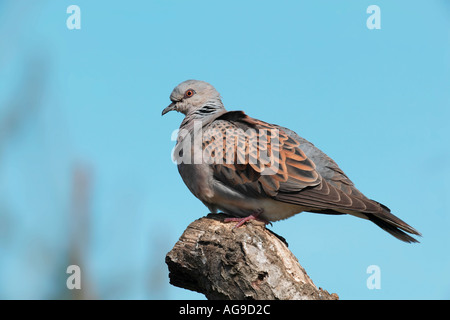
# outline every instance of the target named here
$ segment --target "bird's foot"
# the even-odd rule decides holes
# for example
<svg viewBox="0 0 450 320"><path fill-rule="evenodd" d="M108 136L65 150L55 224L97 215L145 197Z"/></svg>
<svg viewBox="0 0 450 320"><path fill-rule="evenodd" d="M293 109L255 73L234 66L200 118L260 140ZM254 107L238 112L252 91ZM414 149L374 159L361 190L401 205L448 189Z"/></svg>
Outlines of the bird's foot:
<svg viewBox="0 0 450 320"><path fill-rule="evenodd" d="M263 210L264 209L259 209L255 211L255 212L248 216L243 218L231 217L233 218L226 218L225 217L224 222L239 222L232 228L234 229L238 228L245 224L247 222L253 220L257 220L262 222L266 225L268 224L272 225L271 222L268 221L259 217L262 214Z"/></svg>

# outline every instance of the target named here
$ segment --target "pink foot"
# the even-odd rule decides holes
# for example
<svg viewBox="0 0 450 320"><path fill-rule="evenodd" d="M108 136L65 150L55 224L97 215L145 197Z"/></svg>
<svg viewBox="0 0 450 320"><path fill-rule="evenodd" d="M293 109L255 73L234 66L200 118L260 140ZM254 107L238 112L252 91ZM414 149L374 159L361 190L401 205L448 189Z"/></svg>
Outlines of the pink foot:
<svg viewBox="0 0 450 320"><path fill-rule="evenodd" d="M252 220L256 220L264 222L266 224L271 224L270 222L264 219L259 218L259 217L263 211L261 208L254 213L246 217L242 218L232 217L234 218L226 218L225 217L224 222L238 222L233 228L233 229L241 227L244 224L248 221Z"/></svg>

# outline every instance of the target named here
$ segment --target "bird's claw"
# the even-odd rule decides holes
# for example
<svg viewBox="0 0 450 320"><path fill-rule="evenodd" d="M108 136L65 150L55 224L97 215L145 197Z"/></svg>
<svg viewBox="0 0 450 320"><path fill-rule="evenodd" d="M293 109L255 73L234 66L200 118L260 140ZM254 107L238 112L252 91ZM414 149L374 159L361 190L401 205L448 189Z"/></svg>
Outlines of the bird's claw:
<svg viewBox="0 0 450 320"><path fill-rule="evenodd" d="M259 217L262 213L263 211L261 208L250 215L246 217L240 218L234 217L230 218L226 218L225 217L224 222L237 222L237 224L232 228L234 229L238 228L245 224L247 222L253 220L262 221L265 225L270 224L272 227L272 223L271 222L266 220Z"/></svg>

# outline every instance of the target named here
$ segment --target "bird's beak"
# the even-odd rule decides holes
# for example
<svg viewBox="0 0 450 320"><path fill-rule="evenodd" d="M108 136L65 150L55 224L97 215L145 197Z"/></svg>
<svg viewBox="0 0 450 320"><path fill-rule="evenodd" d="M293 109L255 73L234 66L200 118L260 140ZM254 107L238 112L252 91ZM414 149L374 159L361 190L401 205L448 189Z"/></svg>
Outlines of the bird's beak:
<svg viewBox="0 0 450 320"><path fill-rule="evenodd" d="M176 110L176 104L177 103L173 102L171 104L162 111L162 116L171 111Z"/></svg>

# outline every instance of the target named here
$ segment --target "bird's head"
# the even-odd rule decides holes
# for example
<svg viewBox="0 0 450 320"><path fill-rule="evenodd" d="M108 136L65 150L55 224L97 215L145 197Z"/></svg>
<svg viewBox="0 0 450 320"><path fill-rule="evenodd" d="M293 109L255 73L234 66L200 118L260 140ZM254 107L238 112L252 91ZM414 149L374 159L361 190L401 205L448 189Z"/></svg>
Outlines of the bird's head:
<svg viewBox="0 0 450 320"><path fill-rule="evenodd" d="M213 86L206 82L197 80L188 80L181 83L174 88L170 96L171 104L162 111L162 115L174 110L182 113L186 115L191 114L205 115L213 113L219 110L223 110L224 108L220 98L220 95Z"/></svg>

